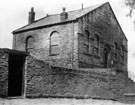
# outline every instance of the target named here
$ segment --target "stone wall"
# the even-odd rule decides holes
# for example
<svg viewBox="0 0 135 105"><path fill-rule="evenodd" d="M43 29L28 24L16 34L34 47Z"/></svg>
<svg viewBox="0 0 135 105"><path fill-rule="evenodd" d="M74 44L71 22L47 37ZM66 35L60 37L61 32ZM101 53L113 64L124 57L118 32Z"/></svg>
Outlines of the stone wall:
<svg viewBox="0 0 135 105"><path fill-rule="evenodd" d="M49 66L49 64L45 63L30 56L28 58L27 56L27 61L26 80L26 97L66 97L73 98L71 97L82 98L89 98L94 97L92 98L111 99L116 99L116 100L120 97L122 97L122 95L124 92L124 90L126 82L125 82L128 78L126 73L118 71L115 69L78 69L80 70L75 69L71 69L63 68L59 67Z"/></svg>
<svg viewBox="0 0 135 105"><path fill-rule="evenodd" d="M20 33L13 35L13 49L21 51L25 51L26 49L26 41L27 37L32 36L33 38L32 42L30 42L32 46L32 48L30 52L30 54L38 59L48 62L53 65L61 66L66 67L64 66L69 67L71 68L72 66L77 67L78 63L77 61L78 57L77 53L78 51L78 37L76 33L78 32L78 26L76 22L73 23L69 22L71 23L67 23L56 25L50 26L38 29L36 29ZM50 36L52 32L57 31L59 35L59 54L57 55L51 55L50 52Z"/></svg>
<svg viewBox="0 0 135 105"><path fill-rule="evenodd" d="M8 52L7 54L6 50L0 49L0 96L2 97L6 97L8 92Z"/></svg>
<svg viewBox="0 0 135 105"><path fill-rule="evenodd" d="M108 62L107 64L109 68L114 67L116 67L126 71L127 69L127 40L114 14L111 8L108 3L107 3L102 6L84 16L79 19L79 36L78 34L79 40L79 67L88 68L88 67L92 68L97 67L95 68L100 68L104 67L104 50L105 46L108 46L109 50L108 58ZM85 33L86 29L89 33L89 50L90 51L86 52L85 42L86 43ZM95 35L98 35L99 37L99 50L98 54L94 52L98 49L95 49ZM122 44L124 47L124 59L122 59L122 53L121 48ZM114 43L117 43L118 47L118 49L116 53L114 46ZM115 55L117 52L117 59L115 59ZM113 64L112 62L113 60Z"/></svg>
<svg viewBox="0 0 135 105"><path fill-rule="evenodd" d="M67 98L86 99L93 98L98 99L125 100L125 96L122 95L125 93L135 93L135 86L134 82L130 79L128 78L127 73L119 70L110 68L106 69L74 69L59 67L54 66L50 66L49 64L35 58L31 56L28 56L26 60L25 67L25 80L23 84L25 85L24 88L24 96L31 98L36 97L42 97L49 98L47 97L62 98ZM0 97L7 97L8 95L8 57L9 53L14 53L16 52L12 51L5 49L0 50ZM24 52L22 53L17 51L16 54L25 54ZM131 100L129 99L134 99L134 97L130 98L127 99Z"/></svg>

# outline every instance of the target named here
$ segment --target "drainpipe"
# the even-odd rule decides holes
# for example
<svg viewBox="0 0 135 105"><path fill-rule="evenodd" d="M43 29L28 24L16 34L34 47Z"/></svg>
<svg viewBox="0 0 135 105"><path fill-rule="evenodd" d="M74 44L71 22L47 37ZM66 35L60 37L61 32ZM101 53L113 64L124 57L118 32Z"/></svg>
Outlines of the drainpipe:
<svg viewBox="0 0 135 105"><path fill-rule="evenodd" d="M27 69L28 61L27 56L26 56L24 65L23 70L23 84L22 97L25 98L26 98L26 94L27 84L27 71L28 67Z"/></svg>
<svg viewBox="0 0 135 105"><path fill-rule="evenodd" d="M74 22L72 20L72 36L73 34L72 41L72 70L74 66Z"/></svg>

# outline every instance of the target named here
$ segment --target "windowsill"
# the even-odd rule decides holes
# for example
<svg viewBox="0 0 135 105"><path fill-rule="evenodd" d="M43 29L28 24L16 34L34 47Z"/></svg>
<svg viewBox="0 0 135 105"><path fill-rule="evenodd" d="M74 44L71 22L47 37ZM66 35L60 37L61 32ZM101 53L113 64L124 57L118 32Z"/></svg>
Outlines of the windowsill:
<svg viewBox="0 0 135 105"><path fill-rule="evenodd" d="M94 55L94 57L100 59L100 56L98 55Z"/></svg>
<svg viewBox="0 0 135 105"><path fill-rule="evenodd" d="M125 65L125 63L121 62L120 63L121 65Z"/></svg>
<svg viewBox="0 0 135 105"><path fill-rule="evenodd" d="M51 54L48 56L56 56L60 54L58 54Z"/></svg>
<svg viewBox="0 0 135 105"><path fill-rule="evenodd" d="M125 65L125 63L121 61L116 60L112 60L116 63L118 63L122 65Z"/></svg>
<svg viewBox="0 0 135 105"><path fill-rule="evenodd" d="M89 56L93 56L93 54L88 53L84 52L83 54Z"/></svg>
<svg viewBox="0 0 135 105"><path fill-rule="evenodd" d="M94 56L96 58L100 59L100 57L101 56L92 54L88 53L85 53L85 52L82 54L89 56Z"/></svg>
<svg viewBox="0 0 135 105"><path fill-rule="evenodd" d="M118 60L114 59L113 61L116 63L118 63Z"/></svg>

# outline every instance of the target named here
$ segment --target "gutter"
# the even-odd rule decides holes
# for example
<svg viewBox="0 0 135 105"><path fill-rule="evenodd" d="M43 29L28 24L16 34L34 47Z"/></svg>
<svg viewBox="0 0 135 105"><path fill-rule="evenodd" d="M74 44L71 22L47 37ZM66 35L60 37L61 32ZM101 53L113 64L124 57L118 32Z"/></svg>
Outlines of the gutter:
<svg viewBox="0 0 135 105"><path fill-rule="evenodd" d="M35 29L39 29L52 26L57 25L63 24L70 23L74 21L77 21L77 19L72 19L74 20L70 20L62 22L56 23L45 25L35 27L27 29L21 30L21 28L17 30L19 31L16 30L11 33L14 34L15 34L28 31ZM22 27L22 28L26 28L24 27L26 26ZM26 27L28 26L27 24ZM34 24L33 22L32 24Z"/></svg>

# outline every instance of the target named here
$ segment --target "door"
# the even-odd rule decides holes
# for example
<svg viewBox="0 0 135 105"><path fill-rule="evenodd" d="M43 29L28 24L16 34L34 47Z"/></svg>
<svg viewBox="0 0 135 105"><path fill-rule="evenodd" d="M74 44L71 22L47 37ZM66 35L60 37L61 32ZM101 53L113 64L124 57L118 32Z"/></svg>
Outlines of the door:
<svg viewBox="0 0 135 105"><path fill-rule="evenodd" d="M9 63L8 61L9 65L9 69L8 82L8 96L11 97L22 96L23 94L23 84L24 86L23 82L23 78L24 80L23 75L23 70L24 66L25 58L24 56L20 55L9 54Z"/></svg>
<svg viewBox="0 0 135 105"><path fill-rule="evenodd" d="M104 48L104 68L107 68L108 66L108 49L106 48Z"/></svg>

